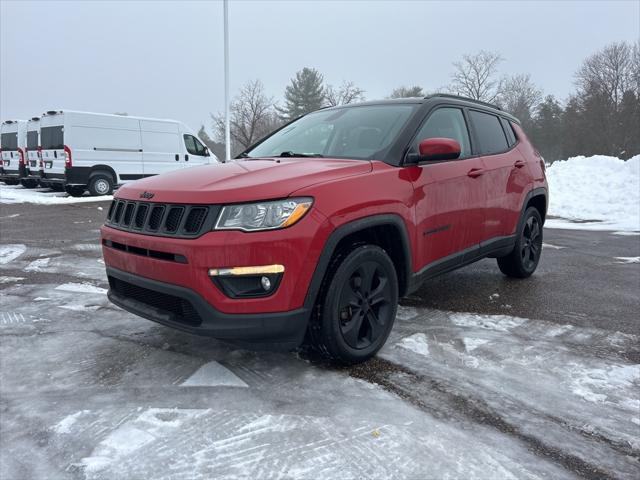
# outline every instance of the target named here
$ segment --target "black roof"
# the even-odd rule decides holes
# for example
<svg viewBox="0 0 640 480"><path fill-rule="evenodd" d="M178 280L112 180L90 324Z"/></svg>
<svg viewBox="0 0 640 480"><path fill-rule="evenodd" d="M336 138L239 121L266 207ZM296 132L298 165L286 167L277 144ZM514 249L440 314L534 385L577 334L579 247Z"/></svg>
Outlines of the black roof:
<svg viewBox="0 0 640 480"><path fill-rule="evenodd" d="M335 106L325 108L335 108L335 109L353 106L363 106L389 104L422 104L431 101L435 101L439 99L449 101L466 106L473 107L481 107L494 113L508 118L517 123L521 123L518 119L509 113L502 110L499 106L486 102L462 96L450 94L437 93L422 97L409 97L390 99L374 100L351 104Z"/></svg>

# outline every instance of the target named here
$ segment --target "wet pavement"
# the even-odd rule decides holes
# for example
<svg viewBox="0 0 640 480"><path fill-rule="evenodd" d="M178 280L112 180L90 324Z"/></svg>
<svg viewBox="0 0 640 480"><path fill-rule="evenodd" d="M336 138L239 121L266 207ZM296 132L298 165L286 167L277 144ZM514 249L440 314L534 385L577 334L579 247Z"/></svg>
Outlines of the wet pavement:
<svg viewBox="0 0 640 480"><path fill-rule="evenodd" d="M525 282L504 278L490 258L433 280L402 303L391 337L376 359L348 369L327 364L304 351L289 353L249 352L220 342L177 332L124 312L107 302L104 270L97 238L108 202L69 205L0 205L0 479L60 478L157 479L230 477L271 478L637 478L640 474L640 263L640 236L575 230L545 230L543 259L536 274Z"/></svg>

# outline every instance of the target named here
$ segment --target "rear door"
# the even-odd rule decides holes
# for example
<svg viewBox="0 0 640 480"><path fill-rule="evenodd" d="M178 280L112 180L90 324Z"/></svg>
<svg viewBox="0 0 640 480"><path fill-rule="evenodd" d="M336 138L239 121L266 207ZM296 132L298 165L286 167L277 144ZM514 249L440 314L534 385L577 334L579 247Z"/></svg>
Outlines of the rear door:
<svg viewBox="0 0 640 480"><path fill-rule="evenodd" d="M64 127L61 123L56 125L44 126L41 127L41 137L42 155L45 175L50 174L65 174L64 135ZM55 116L62 121L62 116ZM46 121L44 116L42 122Z"/></svg>
<svg viewBox="0 0 640 480"><path fill-rule="evenodd" d="M484 111L470 110L469 114L478 150L483 157L485 172L483 176L483 181L486 192L486 217L484 225L484 234L485 240L508 236L514 233L520 213L523 192L528 183L528 174L527 167L522 156L516 147L516 138L509 122L505 119Z"/></svg>
<svg viewBox="0 0 640 480"><path fill-rule="evenodd" d="M5 128L4 131L0 135L0 147L2 151L2 165L5 169L12 170L17 170L19 166L18 139L17 131L7 132Z"/></svg>
<svg viewBox="0 0 640 480"><path fill-rule="evenodd" d="M39 167L39 154L38 150L39 146L39 134L38 130L34 129L27 131L27 155L28 167L31 174L36 173Z"/></svg>
<svg viewBox="0 0 640 480"><path fill-rule="evenodd" d="M416 242L420 245L421 265L427 265L478 245L481 239L484 217L485 197L480 178L475 173L482 173L483 165L481 158L472 156L471 142L465 114L462 108L451 106L443 106L430 113L411 144L410 151L417 152L420 141L430 138L440 137L456 139L461 147L461 155L459 159L428 163L408 168L415 169L410 175L414 184L416 216L419 237ZM453 262L462 262L462 256L448 259Z"/></svg>

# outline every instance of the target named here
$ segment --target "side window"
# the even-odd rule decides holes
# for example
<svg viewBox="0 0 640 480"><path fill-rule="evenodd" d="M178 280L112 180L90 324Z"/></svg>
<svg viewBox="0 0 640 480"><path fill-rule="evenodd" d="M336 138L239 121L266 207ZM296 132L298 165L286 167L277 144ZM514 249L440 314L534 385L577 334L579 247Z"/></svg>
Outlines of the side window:
<svg viewBox="0 0 640 480"><path fill-rule="evenodd" d="M478 111L472 110L469 113L476 134L478 145L478 154L483 155L489 155L505 151L509 148L505 134L498 117L494 115Z"/></svg>
<svg viewBox="0 0 640 480"><path fill-rule="evenodd" d="M188 134L184 134L183 136L186 148L188 152L193 155L200 156L206 156L206 150L202 143L193 136Z"/></svg>
<svg viewBox="0 0 640 480"><path fill-rule="evenodd" d="M429 116L419 131L412 147L417 153L419 143L423 140L431 138L441 137L454 139L460 144L461 150L460 158L470 157L471 151L468 129L461 109L455 108L449 108L447 107L438 109Z"/></svg>
<svg viewBox="0 0 640 480"><path fill-rule="evenodd" d="M508 120L502 118L499 120L501 120L504 130L506 134L509 147L512 147L516 142L516 138L514 133L513 128Z"/></svg>

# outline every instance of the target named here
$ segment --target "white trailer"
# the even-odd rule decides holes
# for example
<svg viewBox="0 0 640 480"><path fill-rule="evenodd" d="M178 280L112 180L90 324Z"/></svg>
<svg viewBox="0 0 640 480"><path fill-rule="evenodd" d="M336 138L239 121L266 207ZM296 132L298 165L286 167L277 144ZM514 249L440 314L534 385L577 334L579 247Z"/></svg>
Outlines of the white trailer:
<svg viewBox="0 0 640 480"><path fill-rule="evenodd" d="M41 143L45 182L60 182L71 195L82 195L87 188L92 195L109 195L116 186L134 180L192 166L219 162L187 126L178 121L64 110L66 111L47 111L41 118Z"/></svg>
<svg viewBox="0 0 640 480"><path fill-rule="evenodd" d="M0 126L0 149L1 155L0 176L0 180L9 185L17 185L26 175L25 158L26 138L27 122L23 120L6 120Z"/></svg>

